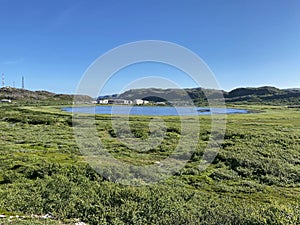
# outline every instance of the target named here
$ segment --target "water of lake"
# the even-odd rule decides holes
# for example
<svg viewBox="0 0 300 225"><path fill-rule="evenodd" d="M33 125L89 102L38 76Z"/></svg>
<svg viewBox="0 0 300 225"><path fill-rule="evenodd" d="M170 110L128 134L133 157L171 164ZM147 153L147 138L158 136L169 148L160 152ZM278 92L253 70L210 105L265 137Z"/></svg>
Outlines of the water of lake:
<svg viewBox="0 0 300 225"><path fill-rule="evenodd" d="M227 108L214 108L190 107L180 107L156 106L97 106L93 107L90 106L86 107L66 107L61 109L64 111L76 113L95 114L102 114L125 115L134 115L157 116L187 116L200 115L221 114L241 114L248 113L248 110L241 109Z"/></svg>

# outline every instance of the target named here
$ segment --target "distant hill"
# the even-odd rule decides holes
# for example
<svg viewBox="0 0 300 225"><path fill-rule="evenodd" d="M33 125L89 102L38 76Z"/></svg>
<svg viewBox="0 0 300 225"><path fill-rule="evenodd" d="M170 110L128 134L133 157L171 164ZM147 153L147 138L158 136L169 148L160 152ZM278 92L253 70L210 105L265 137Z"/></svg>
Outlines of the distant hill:
<svg viewBox="0 0 300 225"><path fill-rule="evenodd" d="M284 91L274 87L265 86L263 87L255 88L251 87L245 88L238 88L231 91L227 94L227 97L230 98L238 97L255 95L258 96L274 95L283 94L284 92Z"/></svg>
<svg viewBox="0 0 300 225"><path fill-rule="evenodd" d="M195 103L200 105L207 103L207 97L211 99L218 99L223 95L226 102L231 103L251 103L274 104L285 104L287 105L300 104L300 89L295 88L293 89L279 89L275 87L265 86L254 88L255 87L238 88L228 92L221 90L208 89L200 88L178 89L160 89L154 88L132 89L125 92L119 95L118 98L131 99L129 100L139 99L143 99L156 102L159 101L183 101L188 98L192 99Z"/></svg>
<svg viewBox="0 0 300 225"><path fill-rule="evenodd" d="M2 87L4 88L0 88L0 99L8 99L12 100L12 102L22 103L26 103L31 104L29 103L37 104L41 103L48 104L70 104L74 101L74 97L75 95L61 94L56 94L51 92L45 91L32 91L24 89L15 88L7 87ZM89 96L83 95L76 95L76 96L76 100L82 102L91 102L92 100L93 99Z"/></svg>
<svg viewBox="0 0 300 225"><path fill-rule="evenodd" d="M252 102L280 104L295 104L299 105L300 101L300 89L279 89L275 87L265 86L261 87L255 88L250 87L246 88L238 88L231 91L224 96L227 102Z"/></svg>
<svg viewBox="0 0 300 225"><path fill-rule="evenodd" d="M118 96L118 98L122 98L131 100L138 99L142 99L154 102L158 102L164 101L169 102L176 101L180 102L181 101L185 101L192 100L196 103L201 104L205 102L207 102L207 97L214 98L221 98L219 97L223 95L221 94L226 94L226 92L217 90L209 89L198 88L182 89L169 89L149 88L145 88L141 89L132 89L123 93Z"/></svg>
<svg viewBox="0 0 300 225"><path fill-rule="evenodd" d="M244 103L286 105L300 105L300 88L283 89L279 89L275 87L264 86L262 87L251 87L237 88L228 92L221 90L198 88L176 89L165 89L153 88L131 89L119 95L104 96L106 98L119 98L131 100L138 99L142 99L154 102L184 102L191 100L198 105L207 105L207 98L216 99L223 97L227 103ZM25 104L69 104L73 103L75 95L63 94L58 94L46 91L33 91L22 89L8 87L0 88L0 99L9 99L16 103ZM89 96L83 95L76 95L76 103L91 103L93 99Z"/></svg>

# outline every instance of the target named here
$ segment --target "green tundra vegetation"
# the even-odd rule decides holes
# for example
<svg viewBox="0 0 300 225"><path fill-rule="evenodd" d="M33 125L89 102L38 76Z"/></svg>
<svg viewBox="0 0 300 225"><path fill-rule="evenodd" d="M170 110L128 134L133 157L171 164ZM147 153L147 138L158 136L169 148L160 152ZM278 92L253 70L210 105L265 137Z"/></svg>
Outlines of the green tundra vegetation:
<svg viewBox="0 0 300 225"><path fill-rule="evenodd" d="M210 166L204 171L199 170L203 153L211 135L210 124L211 120L210 116L200 116L200 134L196 149L187 164L173 176L156 184L143 185L142 181L137 180L137 186L125 185L115 181L114 174L104 176L95 172L81 154L74 138L71 113L61 112L60 107L48 106L22 106L2 104L0 108L0 214L7 215L5 219L0 219L0 224L74 224L77 218L88 224L214 224L218 225L241 224L268 224L285 225L300 224L300 109L281 106L240 105L235 107L261 111L259 113L227 115L226 133L218 154ZM118 139L117 135L126 135L126 131L121 134L114 130L109 116L98 114L95 118L97 129L97 134L111 154L128 164L152 164L168 156L177 144L181 134L180 119L176 117L163 117L166 124L164 140L157 147L147 151L133 150ZM149 135L149 123L152 117L132 116L130 120L131 130L135 137L145 141ZM26 219L9 219L10 215L30 216L32 214L48 214L53 214L53 220ZM193 118L185 118L192 123ZM156 132L161 132L158 127Z"/></svg>

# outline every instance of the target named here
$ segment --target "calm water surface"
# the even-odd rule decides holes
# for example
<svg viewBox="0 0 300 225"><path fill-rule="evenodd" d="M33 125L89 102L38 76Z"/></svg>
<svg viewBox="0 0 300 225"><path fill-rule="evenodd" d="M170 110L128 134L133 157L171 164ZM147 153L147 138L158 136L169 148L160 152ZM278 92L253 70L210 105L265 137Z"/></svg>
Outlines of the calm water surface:
<svg viewBox="0 0 300 225"><path fill-rule="evenodd" d="M103 114L126 115L136 115L159 116L177 116L181 115L181 116L204 115L208 115L212 113L217 114L234 114L238 113L239 114L248 113L248 110L241 109L227 108L226 109L222 108L211 108L213 109L198 107L179 107L155 106L97 106L93 107L89 106L87 107L66 107L62 109L64 111L77 113L94 114Z"/></svg>

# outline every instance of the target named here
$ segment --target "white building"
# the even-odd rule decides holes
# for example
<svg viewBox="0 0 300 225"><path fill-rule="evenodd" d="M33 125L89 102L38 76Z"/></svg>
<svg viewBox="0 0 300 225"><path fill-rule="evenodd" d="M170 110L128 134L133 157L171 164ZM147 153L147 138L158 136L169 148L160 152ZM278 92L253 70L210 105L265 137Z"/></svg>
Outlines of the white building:
<svg viewBox="0 0 300 225"><path fill-rule="evenodd" d="M125 105L132 104L132 101L131 100L121 99L110 99L109 101L108 99L108 104L114 104Z"/></svg>
<svg viewBox="0 0 300 225"><path fill-rule="evenodd" d="M108 104L109 100L107 99L100 99L100 101L99 99L97 103L100 104Z"/></svg>
<svg viewBox="0 0 300 225"><path fill-rule="evenodd" d="M149 102L150 101L139 99L135 99L133 102L133 104L138 105L148 104Z"/></svg>
<svg viewBox="0 0 300 225"><path fill-rule="evenodd" d="M141 105L145 102L141 99L135 99L133 102L133 104L137 105Z"/></svg>

